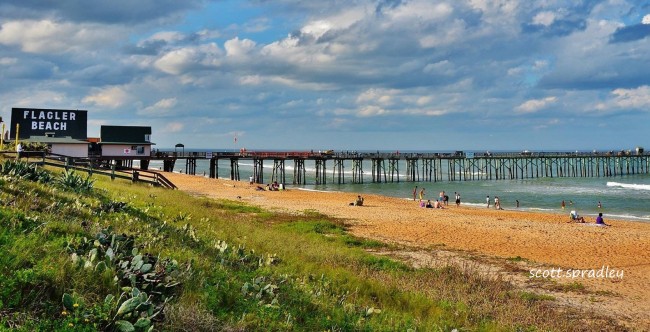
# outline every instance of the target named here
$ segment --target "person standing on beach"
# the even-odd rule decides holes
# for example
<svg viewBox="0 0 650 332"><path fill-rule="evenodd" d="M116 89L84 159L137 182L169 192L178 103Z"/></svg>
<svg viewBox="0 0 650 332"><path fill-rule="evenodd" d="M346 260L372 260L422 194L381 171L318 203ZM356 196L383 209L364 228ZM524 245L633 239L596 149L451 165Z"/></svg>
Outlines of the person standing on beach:
<svg viewBox="0 0 650 332"><path fill-rule="evenodd" d="M419 197L419 198L421 202L424 198L425 194L425 188L423 188L420 190Z"/></svg>
<svg viewBox="0 0 650 332"><path fill-rule="evenodd" d="M565 206L565 202L566 201L562 200L561 205L562 210L564 210L566 205Z"/></svg>
<svg viewBox="0 0 650 332"><path fill-rule="evenodd" d="M486 198L487 208L490 208L490 197L489 194Z"/></svg>
<svg viewBox="0 0 650 332"><path fill-rule="evenodd" d="M500 209L500 204L498 196L495 196L494 199L494 206L496 210Z"/></svg>
<svg viewBox="0 0 650 332"><path fill-rule="evenodd" d="M16 150L17 158L20 159L22 157L23 149L21 142L20 144L19 142L16 146Z"/></svg>
<svg viewBox="0 0 650 332"><path fill-rule="evenodd" d="M414 186L416 187L414 188L412 193L413 199L414 202L416 199L418 186Z"/></svg>
<svg viewBox="0 0 650 332"><path fill-rule="evenodd" d="M461 197L459 193L455 192L455 201L457 208L458 206L459 208L461 200L460 202Z"/></svg>
<svg viewBox="0 0 650 332"><path fill-rule="evenodd" d="M516 208L519 208L519 201L517 198L516 203Z"/></svg>
<svg viewBox="0 0 650 332"><path fill-rule="evenodd" d="M600 201L599 201L597 206L599 209L602 208L602 205Z"/></svg>

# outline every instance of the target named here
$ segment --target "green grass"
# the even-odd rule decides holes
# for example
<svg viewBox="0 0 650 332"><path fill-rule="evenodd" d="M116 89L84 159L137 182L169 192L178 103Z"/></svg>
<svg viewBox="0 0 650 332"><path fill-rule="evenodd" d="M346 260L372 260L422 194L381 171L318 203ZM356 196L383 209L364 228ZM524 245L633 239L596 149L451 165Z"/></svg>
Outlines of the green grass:
<svg viewBox="0 0 650 332"><path fill-rule="evenodd" d="M181 283L170 291L171 299L153 322L157 330L213 330L316 331L378 331L411 330L424 331L470 330L493 331L524 330L574 330L584 327L585 322L569 314L556 311L543 303L553 300L519 292L503 280L487 278L474 271L454 266L432 269L415 269L401 262L369 253L368 249L395 249L380 242L351 236L342 222L309 210L299 216L273 213L235 201L218 201L169 190L93 176L93 190L82 191L5 177L0 180L0 329L64 331L73 327L77 330L109 330L115 327L117 306L104 301L109 293L121 302L133 294L113 278L118 268L110 264L104 269L79 267L73 263L70 248L98 248L94 237L105 229L132 237L134 246L142 253L177 262L178 268L173 277ZM80 305L68 310L62 304L63 294L68 294Z"/></svg>

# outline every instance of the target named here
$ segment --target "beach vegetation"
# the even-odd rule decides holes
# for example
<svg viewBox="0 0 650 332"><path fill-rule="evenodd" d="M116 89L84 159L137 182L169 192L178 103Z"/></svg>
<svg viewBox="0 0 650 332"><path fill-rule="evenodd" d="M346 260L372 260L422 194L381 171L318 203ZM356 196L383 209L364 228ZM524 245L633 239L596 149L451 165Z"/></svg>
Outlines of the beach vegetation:
<svg viewBox="0 0 650 332"><path fill-rule="evenodd" d="M351 237L342 221L313 213L294 215L267 211L236 201L216 200L126 181L82 176L48 170L52 178L74 177L73 185L61 185L60 180L44 181L7 172L0 180L0 329L56 331L119 331L182 330L344 331L353 330L373 331L528 330L588 330L590 325L569 312L556 310L545 303L553 300L522 294L500 277L484 276L471 266L448 265L437 268L415 268L391 258L370 253L366 249L380 247L378 242ZM591 327L601 329L614 323L597 321Z"/></svg>
<svg viewBox="0 0 650 332"><path fill-rule="evenodd" d="M564 284L558 283L554 288L554 289L565 292L585 293L588 292L584 284L580 282L576 281L573 282Z"/></svg>
<svg viewBox="0 0 650 332"><path fill-rule="evenodd" d="M534 293L535 292L528 292L524 291L519 293L519 296L523 299L531 302L538 301L554 301L555 297L551 295Z"/></svg>

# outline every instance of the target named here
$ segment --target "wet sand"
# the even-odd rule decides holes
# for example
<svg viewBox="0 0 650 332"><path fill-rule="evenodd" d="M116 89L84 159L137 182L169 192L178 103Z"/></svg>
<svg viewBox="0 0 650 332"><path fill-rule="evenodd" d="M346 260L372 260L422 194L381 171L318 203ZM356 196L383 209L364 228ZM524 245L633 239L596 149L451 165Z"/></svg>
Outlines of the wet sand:
<svg viewBox="0 0 650 332"><path fill-rule="evenodd" d="M244 182L207 178L174 173L164 173L180 190L207 197L240 201L275 211L301 213L307 210L314 210L326 215L343 219L350 225L350 232L356 236L405 245L409 247L434 251L441 249L500 258L520 257L527 262L525 271L511 272L515 278L531 280L529 271L532 267L543 270L562 269L561 278L550 278L559 284L581 283L586 289L576 294L553 294L560 297L567 297L569 305L589 311L612 315L625 324L641 329L650 329L650 232L650 223L605 219L612 227L593 226L594 218L587 218L588 224L568 223L568 214L555 214L456 206L452 203L445 209L428 209L420 207L417 201L360 193L365 199L364 206L350 206L358 194L335 192L318 192L293 189L285 191L257 191L254 186ZM571 269L599 271L603 268L623 273L623 278L590 278L588 274L572 278L566 277L566 270Z"/></svg>

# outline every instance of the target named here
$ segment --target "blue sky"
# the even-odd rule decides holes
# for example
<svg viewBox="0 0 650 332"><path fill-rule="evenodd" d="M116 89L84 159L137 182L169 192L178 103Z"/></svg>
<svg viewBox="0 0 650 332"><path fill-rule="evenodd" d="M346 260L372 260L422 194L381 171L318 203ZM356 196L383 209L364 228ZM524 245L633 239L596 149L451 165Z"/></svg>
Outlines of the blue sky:
<svg viewBox="0 0 650 332"><path fill-rule="evenodd" d="M292 0L209 1L193 0L112 0L82 1L3 0L0 7L0 114L8 123L11 107L88 109L88 136L98 136L100 125L147 125L153 128L152 140L162 149L181 142L188 148L391 150L551 150L632 149L636 146L650 146L650 1L600 0L581 1L449 0L308 1Z"/></svg>

